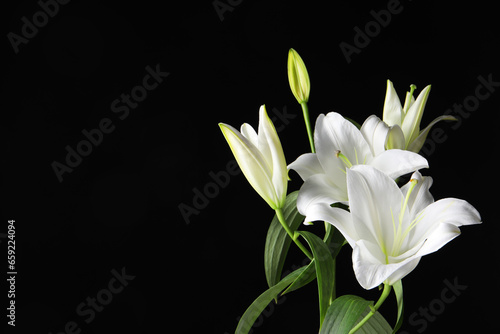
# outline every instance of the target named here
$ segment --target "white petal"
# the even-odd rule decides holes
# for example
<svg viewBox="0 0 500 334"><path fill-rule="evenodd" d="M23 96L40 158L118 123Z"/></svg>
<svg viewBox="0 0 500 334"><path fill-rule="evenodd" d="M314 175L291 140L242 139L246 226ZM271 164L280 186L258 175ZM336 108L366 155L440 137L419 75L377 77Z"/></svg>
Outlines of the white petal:
<svg viewBox="0 0 500 334"><path fill-rule="evenodd" d="M277 196L280 202L280 206L283 205L286 197L287 185L288 180L287 177L287 166L284 154L278 135L272 122L268 116L264 106L261 106L259 113L259 147L264 156L269 153L268 161L271 163L272 180Z"/></svg>
<svg viewBox="0 0 500 334"><path fill-rule="evenodd" d="M424 110L430 91L431 86L427 85L422 91L417 98L408 111L405 116L401 127L405 136L406 143L406 147L418 137L420 130L420 124Z"/></svg>
<svg viewBox="0 0 500 334"><path fill-rule="evenodd" d="M439 238L439 233L444 232L449 235L452 232L456 234L460 230L456 229L450 231L450 227L444 228L442 224L450 225L458 227L464 225L481 224L481 218L478 212L474 207L464 200L453 198L445 198L432 203L414 217L417 222L416 226L412 229L407 240L411 244L415 244L423 241L427 239L426 245L424 245L426 251L439 249L444 244L435 243L431 243L431 237L438 241L443 240L447 240L445 243L452 239L446 239ZM437 235L432 234L437 233Z"/></svg>
<svg viewBox="0 0 500 334"><path fill-rule="evenodd" d="M404 150L406 148L405 143L405 139L404 134L402 130L399 125L394 125L390 127L385 144L385 148L388 149L402 149Z"/></svg>
<svg viewBox="0 0 500 334"><path fill-rule="evenodd" d="M306 215L305 222L321 221L325 221L335 226L343 235L348 243L353 247L359 238L355 229L354 228L352 220L351 215L348 211L338 208L332 208L329 204L320 203L309 206Z"/></svg>
<svg viewBox="0 0 500 334"><path fill-rule="evenodd" d="M384 282L390 285L392 285L403 278L411 272L418 264L421 258L422 257L416 257L416 256L407 259L401 263L398 263L399 267L390 275L388 276Z"/></svg>
<svg viewBox="0 0 500 334"><path fill-rule="evenodd" d="M318 159L326 172L336 183L345 178L345 170L346 166L342 160L336 156L336 152L339 151L348 158L352 165L368 163L372 160L373 156L370 147L359 130L350 122L345 119L339 114L334 112L330 112L326 116L320 115L317 120L315 132L315 142Z"/></svg>
<svg viewBox="0 0 500 334"><path fill-rule="evenodd" d="M413 94L410 94L410 92L406 92L405 100L403 108L402 122L404 119L405 114L414 103L415 102L415 98Z"/></svg>
<svg viewBox="0 0 500 334"><path fill-rule="evenodd" d="M360 131L367 142L370 146L372 150L372 154L375 156L385 151L385 146L387 138L389 131L389 126L381 120L375 115L371 115L371 116L367 118L361 127Z"/></svg>
<svg viewBox="0 0 500 334"><path fill-rule="evenodd" d="M240 131L243 136L247 139L256 147L260 146L259 145L258 142L258 137L257 133L252 126L246 123L245 123L241 125Z"/></svg>
<svg viewBox="0 0 500 334"><path fill-rule="evenodd" d="M331 179L326 174L316 174L307 179L301 187L297 200L297 208L300 213L307 216L308 208L311 205L319 203L324 203L328 205L338 202L347 203L347 190L345 184L341 187L333 183Z"/></svg>
<svg viewBox="0 0 500 334"><path fill-rule="evenodd" d="M347 183L350 209L352 216L354 226L360 238L377 245L381 251L390 252L394 243L394 224L399 225L399 218L403 197L399 188L395 182L385 174L373 167L365 165L355 166L347 171ZM405 213L403 220L407 221L410 217Z"/></svg>
<svg viewBox="0 0 500 334"><path fill-rule="evenodd" d="M421 211L434 202L433 197L429 190L434 180L430 177L423 177L417 170L410 178L417 180L417 184L414 187L408 199L408 208L410 211L410 216L414 217ZM412 183L409 182L400 188L405 198Z"/></svg>
<svg viewBox="0 0 500 334"><path fill-rule="evenodd" d="M243 173L251 185L264 200L273 208L275 208L279 202L272 181L271 171L260 151L252 143L233 127L226 124L220 123L219 125Z"/></svg>
<svg viewBox="0 0 500 334"><path fill-rule="evenodd" d="M422 256L432 253L438 250L450 241L461 234L460 229L456 226L452 224L444 223L439 223L425 240L417 255Z"/></svg>
<svg viewBox="0 0 500 334"><path fill-rule="evenodd" d="M413 152L403 150L393 149L384 152L374 158L370 165L375 167L382 171L390 177L394 179L400 176L417 170L423 168L428 168L427 160L420 155Z"/></svg>
<svg viewBox="0 0 500 334"><path fill-rule="evenodd" d="M345 166L340 159L335 156L336 151L340 150L338 142L336 139L335 131L332 131L330 126L328 126L325 115L320 114L317 119L315 127L314 138L317 158L326 174L327 174L338 183L340 183L341 179L345 177ZM331 120L331 117L327 118Z"/></svg>
<svg viewBox="0 0 500 334"><path fill-rule="evenodd" d="M384 103L383 114L383 121L390 126L397 125L401 126L402 122L402 110L401 103L399 99L391 81L387 79L387 86L385 99Z"/></svg>
<svg viewBox="0 0 500 334"><path fill-rule="evenodd" d="M352 259L353 263L353 267L357 279L361 286L366 289L371 289L378 286L383 283L393 284L413 270L418 263L419 258L415 257L411 257L398 263L391 263L387 264L374 256L376 245L371 244L365 240L359 240L353 250Z"/></svg>
<svg viewBox="0 0 500 334"><path fill-rule="evenodd" d="M298 173L302 180L306 180L310 177L316 174L324 174L325 172L320 163L317 157L317 154L313 153L307 153L298 157L295 161L288 165L288 169L293 169Z"/></svg>
<svg viewBox="0 0 500 334"><path fill-rule="evenodd" d="M433 126L435 124L440 121L445 120L457 120L455 117L447 115L443 115L443 116L438 117L431 122L424 130L421 130L417 138L413 141L409 143L408 150L418 153L422 147L430 130Z"/></svg>

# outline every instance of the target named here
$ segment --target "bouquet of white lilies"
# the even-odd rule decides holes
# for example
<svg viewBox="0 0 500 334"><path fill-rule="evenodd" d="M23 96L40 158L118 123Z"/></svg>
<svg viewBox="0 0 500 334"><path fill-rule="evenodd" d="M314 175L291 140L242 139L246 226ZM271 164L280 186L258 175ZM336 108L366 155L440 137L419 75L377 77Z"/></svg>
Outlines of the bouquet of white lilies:
<svg viewBox="0 0 500 334"><path fill-rule="evenodd" d="M319 333L396 333L402 324L403 300L402 279L415 269L422 256L436 251L460 234L460 226L481 223L480 215L473 206L461 199L447 198L435 201L429 190L433 182L432 178L421 174L420 169L429 167L427 160L419 154L431 127L440 120L454 120L453 116L440 116L421 131L420 124L431 86L426 87L414 99L415 86L411 85L402 106L391 81L387 81L387 88L382 118L372 115L360 126L336 112L319 115L312 132L307 104L310 90L310 81L304 62L295 50L291 49L288 56L288 74L291 90L302 108L311 149L287 166L280 140L264 106L260 107L258 131L245 123L239 130L220 122L220 127L242 171L251 185L276 213L269 227L265 247L265 271L269 288L254 301L240 319L236 333L247 333L266 306L280 295L300 288L316 279L319 296ZM357 280L364 289L379 287L382 292L377 303L354 295L336 296L335 261L337 255L345 244L352 246L352 265ZM311 262L282 278L283 265L292 240ZM391 291L395 292L398 312L396 324L391 327L378 310ZM303 181L300 190L287 194L288 170L294 170ZM301 223L308 225L318 221L325 222L325 234L320 237L305 229L299 230ZM410 180L404 185L398 185L401 176L411 174Z"/></svg>

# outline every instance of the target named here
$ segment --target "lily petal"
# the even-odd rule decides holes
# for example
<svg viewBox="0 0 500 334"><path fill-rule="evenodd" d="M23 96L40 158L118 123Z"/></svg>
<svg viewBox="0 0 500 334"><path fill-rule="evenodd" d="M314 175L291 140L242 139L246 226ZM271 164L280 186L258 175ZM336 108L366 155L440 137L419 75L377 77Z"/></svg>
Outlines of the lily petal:
<svg viewBox="0 0 500 334"><path fill-rule="evenodd" d="M318 158L325 172L333 178L336 184L340 184L342 179L346 179L344 172L346 167L342 160L336 157L336 151L341 151L353 165L369 163L373 156L369 145L355 125L345 119L340 114L331 112L326 115L321 115L317 118L315 133L315 141Z"/></svg>
<svg viewBox="0 0 500 334"><path fill-rule="evenodd" d="M258 135L257 133L252 126L244 122L240 128L240 130L241 134L247 139L256 147L258 147L259 146L258 141Z"/></svg>
<svg viewBox="0 0 500 334"><path fill-rule="evenodd" d="M413 256L415 257L408 258L404 261L396 264L400 266L397 269L392 272L392 274L387 277L384 282L390 285L394 285L395 283L403 278L416 268L421 258L422 257Z"/></svg>
<svg viewBox="0 0 500 334"><path fill-rule="evenodd" d="M327 204L322 203L311 205L308 209L307 214L305 218L305 222L325 221L335 226L342 234L346 239L346 240L353 248L355 245L355 243L359 238L352 222L351 214L347 211L339 208L333 208Z"/></svg>
<svg viewBox="0 0 500 334"><path fill-rule="evenodd" d="M390 126L397 125L401 126L403 117L401 103L392 83L390 80L387 80L387 86L385 99L384 103L383 114L383 121Z"/></svg>
<svg viewBox="0 0 500 334"><path fill-rule="evenodd" d="M238 131L233 127L227 124L219 123L219 125L238 163L243 173L251 185L264 200L273 208L277 207L278 200L272 181L270 177L271 173L270 166L267 165L267 162L256 146L254 145Z"/></svg>
<svg viewBox="0 0 500 334"><path fill-rule="evenodd" d="M337 185L332 182L331 178L324 174L316 174L307 179L301 187L297 200L297 208L300 213L304 215L308 215L308 207L313 204L322 203L329 205L338 202L348 204L346 184L341 185Z"/></svg>
<svg viewBox="0 0 500 334"><path fill-rule="evenodd" d="M434 199L432 195L429 190L432 185L433 181L432 177L423 177L417 170L410 178L417 180L417 184L413 188L412 192L408 198L407 206L410 211L410 216L415 216L421 211L431 204L434 203ZM411 186L411 182L409 182L400 188L405 199Z"/></svg>
<svg viewBox="0 0 500 334"><path fill-rule="evenodd" d="M452 239L439 238L439 229L447 228L447 232L449 235L451 227L439 226L443 224L452 225L458 227L464 225L481 224L481 219L480 214L474 207L464 200L453 198L446 198L437 201L429 205L416 216L415 226L410 233L408 239L409 244L423 241L427 239L426 243L421 251L422 253L435 251ZM451 230L457 232L457 229ZM432 242L436 240L439 242ZM440 242L444 242L442 245Z"/></svg>
<svg viewBox="0 0 500 334"><path fill-rule="evenodd" d="M385 146L388 134L390 130L389 126L375 115L370 115L365 121L361 127L360 131L372 150L372 154L375 156L385 151Z"/></svg>
<svg viewBox="0 0 500 334"><path fill-rule="evenodd" d="M432 232L423 244L423 245L417 254L419 256L423 256L435 252L441 248L450 241L456 237L460 235L461 231L458 227L452 224L443 223L439 223L433 230Z"/></svg>
<svg viewBox="0 0 500 334"><path fill-rule="evenodd" d="M288 165L288 169L292 169L296 171L304 182L306 180L310 177L316 174L324 174L325 172L318 159L316 153L307 153L298 157L295 161Z"/></svg>
<svg viewBox="0 0 500 334"><path fill-rule="evenodd" d="M402 125L402 129L405 136L406 147L418 137L420 130L420 123L429 94L430 93L431 85L427 85L421 92L406 114L403 120Z"/></svg>
<svg viewBox="0 0 500 334"><path fill-rule="evenodd" d="M272 169L272 181L278 198L282 199L280 206L283 204L286 197L287 183L287 167L285 158L281 144L275 128L271 120L268 116L264 105L260 107L259 116L259 149L266 158L267 158L268 164Z"/></svg>
<svg viewBox="0 0 500 334"><path fill-rule="evenodd" d="M395 182L379 170L370 166L362 165L357 165L347 171L347 183L349 198L349 202L353 223L360 238L375 244L386 254L392 249L394 241L394 219L398 219L401 209L401 205L403 198L401 191ZM405 212L405 220L408 221L408 213Z"/></svg>
<svg viewBox="0 0 500 334"><path fill-rule="evenodd" d="M410 107L414 104L415 100L415 99L414 95L409 92L406 92L405 101L403 108L403 114L404 114L402 118L403 119Z"/></svg>
<svg viewBox="0 0 500 334"><path fill-rule="evenodd" d="M394 125L390 127L389 132L386 139L385 146L386 150L393 149L400 149L404 150L406 146L405 145L405 139L404 134L400 126L398 125Z"/></svg>
<svg viewBox="0 0 500 334"><path fill-rule="evenodd" d="M375 157L371 163L371 165L382 171L390 177L394 179L402 175L413 172L413 171L424 168L428 168L428 161L417 153L396 149L391 150L388 150Z"/></svg>
<svg viewBox="0 0 500 334"><path fill-rule="evenodd" d="M377 253L376 245L370 243L365 240L359 240L353 250L352 258L354 271L357 279L361 286L367 290L376 287L385 282L389 284L393 284L398 280L405 276L415 268L421 258L417 257L410 257L398 263L393 263L385 264L373 255Z"/></svg>
<svg viewBox="0 0 500 334"><path fill-rule="evenodd" d="M418 153L422 147L431 128L438 122L444 120L452 121L456 121L457 119L453 116L448 115L445 115L438 117L431 122L424 130L420 131L420 133L413 142L411 142L407 149L410 151Z"/></svg>

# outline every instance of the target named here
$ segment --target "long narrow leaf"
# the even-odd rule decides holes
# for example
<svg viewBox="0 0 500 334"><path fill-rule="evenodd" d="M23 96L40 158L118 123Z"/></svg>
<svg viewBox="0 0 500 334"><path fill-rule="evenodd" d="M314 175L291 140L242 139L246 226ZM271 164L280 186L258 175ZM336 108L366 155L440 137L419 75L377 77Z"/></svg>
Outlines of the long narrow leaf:
<svg viewBox="0 0 500 334"><path fill-rule="evenodd" d="M267 281L269 287L276 285L280 280L283 267L290 245L292 241L278 219L276 215L275 215L271 223L267 234L265 246L264 259L265 272ZM283 214L292 231L295 231L305 218L297 211L296 204L298 191L290 193L287 197L283 209Z"/></svg>
<svg viewBox="0 0 500 334"><path fill-rule="evenodd" d="M395 334L400 327L402 326L403 320L403 312L404 308L403 301L403 290L402 281L400 280L393 285L393 286L397 301L398 309L398 313L397 320L396 324L394 328L393 334Z"/></svg>
<svg viewBox="0 0 500 334"><path fill-rule="evenodd" d="M320 329L331 301L334 284L334 263L328 246L318 237L314 234L306 231L298 231L297 233L301 235L308 243L313 253L318 287L320 316Z"/></svg>
<svg viewBox="0 0 500 334"><path fill-rule="evenodd" d="M312 281L316 278L316 270L314 260L309 263L309 264L303 272L295 280L282 294L283 295L296 290L306 285Z"/></svg>
<svg viewBox="0 0 500 334"><path fill-rule="evenodd" d="M306 265L294 271L284 278L278 283L261 294L247 309L241 318L236 329L235 334L247 334L252 327L255 321L267 306L277 295L297 278L306 268Z"/></svg>

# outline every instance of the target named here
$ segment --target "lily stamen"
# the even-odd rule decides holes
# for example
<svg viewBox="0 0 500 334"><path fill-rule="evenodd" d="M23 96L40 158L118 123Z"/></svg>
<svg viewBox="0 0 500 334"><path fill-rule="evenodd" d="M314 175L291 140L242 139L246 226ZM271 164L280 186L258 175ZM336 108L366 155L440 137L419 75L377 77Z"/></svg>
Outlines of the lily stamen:
<svg viewBox="0 0 500 334"><path fill-rule="evenodd" d="M343 154L342 154L340 150L337 150L335 154L337 158L339 158L345 163L348 168L351 168L353 166L347 157Z"/></svg>
<svg viewBox="0 0 500 334"><path fill-rule="evenodd" d="M394 219L393 217L393 228L395 235L393 247L392 252L391 251L392 256L397 256L395 252L399 252L404 240L408 234L411 229L415 226L417 222L413 223L413 222L406 228L404 232L402 230L402 225L405 212L408 205L409 198L418 181L417 179L411 179L409 182L411 183L410 187L407 192L406 196L402 204L401 211L399 217L399 222L397 230L396 229ZM392 210L391 213L392 215Z"/></svg>

